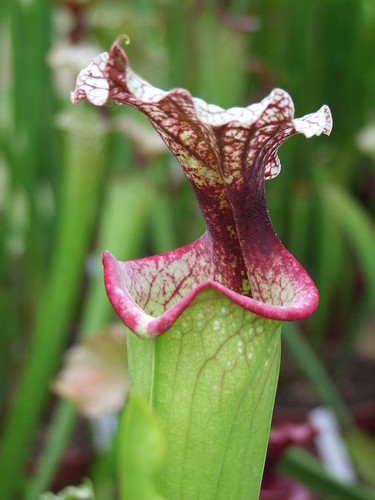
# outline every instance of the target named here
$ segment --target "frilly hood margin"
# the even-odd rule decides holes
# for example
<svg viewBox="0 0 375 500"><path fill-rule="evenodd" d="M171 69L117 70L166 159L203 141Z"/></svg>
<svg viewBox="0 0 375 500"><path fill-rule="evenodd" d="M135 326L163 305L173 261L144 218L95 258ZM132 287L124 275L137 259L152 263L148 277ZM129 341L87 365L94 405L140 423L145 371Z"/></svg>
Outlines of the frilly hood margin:
<svg viewBox="0 0 375 500"><path fill-rule="evenodd" d="M72 98L73 103L86 99L96 106L104 106L109 100L134 107L146 115L180 164L194 191L206 223L207 230L203 236L191 244L164 254L128 262L119 262L107 251L103 257L106 290L113 307L127 326L140 337L149 338L158 337L168 330L194 299L203 289L212 288L243 308L265 318L290 321L305 318L315 311L318 303L318 292L308 274L279 241L272 228L264 196L264 180L276 177L281 169L276 149L289 137L297 133L310 137L331 132L332 120L329 108L324 105L319 111L294 120L294 106L290 96L284 90L276 89L259 103L243 108L236 107L226 110L193 97L184 89L175 89L165 92L152 86L134 73L129 67L127 56L120 46L121 36L112 47L110 53L103 53L94 59L87 68L80 72Z"/></svg>

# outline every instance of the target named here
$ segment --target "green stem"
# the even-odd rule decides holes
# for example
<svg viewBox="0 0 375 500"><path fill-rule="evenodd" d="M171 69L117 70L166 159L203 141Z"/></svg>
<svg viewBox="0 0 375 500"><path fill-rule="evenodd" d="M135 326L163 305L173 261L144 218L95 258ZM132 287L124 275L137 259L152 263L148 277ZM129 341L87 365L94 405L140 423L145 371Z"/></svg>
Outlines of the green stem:
<svg viewBox="0 0 375 500"><path fill-rule="evenodd" d="M168 451L165 471L159 475L159 489L167 499L203 498L207 500L221 498L257 498L262 476L279 369L280 351L280 324L251 314L213 290L203 290L194 300L170 329L160 337L151 341L138 338L131 333L128 337L129 369L132 391L142 395L148 402L152 393L153 409L160 419L166 435ZM125 475L130 473L125 463L119 466ZM154 348L158 352L154 364Z"/></svg>

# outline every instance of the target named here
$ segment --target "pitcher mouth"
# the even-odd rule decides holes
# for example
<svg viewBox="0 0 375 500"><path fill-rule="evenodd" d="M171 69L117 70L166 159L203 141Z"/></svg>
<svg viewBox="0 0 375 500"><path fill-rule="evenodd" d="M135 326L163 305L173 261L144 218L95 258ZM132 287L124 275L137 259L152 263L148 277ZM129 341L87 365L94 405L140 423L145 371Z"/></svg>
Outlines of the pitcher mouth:
<svg viewBox="0 0 375 500"><path fill-rule="evenodd" d="M236 292L216 281L209 279L183 287L190 275L180 275L175 287L179 292L169 300L169 307L165 308L165 303L158 304L162 314L155 314L154 300L152 292L152 283L155 283L156 275L149 272L164 266L165 275L169 273L165 263L166 258L169 262L183 251L187 257L194 246L200 244L203 237L195 242L180 249L156 256L127 262L119 262L107 250L103 255L104 277L106 291L110 301L116 312L125 325L137 335L144 338L155 338L166 332L177 320L198 294L205 290L212 290L213 294L221 294L240 307L261 317L277 321L290 321L304 319L313 313L317 307L319 300L317 288L309 276L301 267L300 272L304 272L304 279L291 303L279 306L262 302ZM145 286L144 276L148 276L147 281L149 285ZM158 277L163 281L163 275Z"/></svg>

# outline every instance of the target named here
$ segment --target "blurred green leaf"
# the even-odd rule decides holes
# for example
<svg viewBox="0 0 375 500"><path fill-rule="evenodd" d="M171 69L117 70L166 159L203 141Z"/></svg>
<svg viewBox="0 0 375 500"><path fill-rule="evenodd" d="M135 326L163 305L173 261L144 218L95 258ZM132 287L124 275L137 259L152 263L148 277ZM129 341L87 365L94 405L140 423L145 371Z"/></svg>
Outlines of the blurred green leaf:
<svg viewBox="0 0 375 500"><path fill-rule="evenodd" d="M3 500L12 498L15 491L21 486L19 482L14 482L15 475L25 464L48 393L50 381L55 372L65 344L81 288L85 267L85 262L89 248L98 207L105 163L105 132L97 127L90 127L89 122L82 125L81 134L76 133L69 136L63 161L64 171L61 193L58 229L55 244L54 258L48 276L43 297L38 297L39 301L32 345L30 355L24 369L17 395L4 427L0 457L0 490ZM90 110L88 117L97 116L95 110Z"/></svg>
<svg viewBox="0 0 375 500"><path fill-rule="evenodd" d="M315 348L321 348L329 333L329 329L328 320L334 298L334 294L340 289L339 282L343 279L342 272L343 267L348 264L348 260L343 243L343 238L338 226L333 219L332 215L328 212L323 204L321 199L317 197L315 205L314 217L314 259L315 267L314 280L319 291L320 300L318 308L311 319L312 326L311 330L312 334L312 341Z"/></svg>
<svg viewBox="0 0 375 500"><path fill-rule="evenodd" d="M162 473L162 469L166 448L166 443L161 424L145 399L137 393L130 393L127 400L120 423L118 438L118 469L121 500L163 500L158 490L158 475Z"/></svg>
<svg viewBox="0 0 375 500"><path fill-rule="evenodd" d="M312 199L311 194L304 184L295 184L290 200L289 220L288 229L288 245L289 249L297 259L301 262L307 263L308 259L309 239L309 234L311 230L310 221L311 223L310 216L312 208Z"/></svg>
<svg viewBox="0 0 375 500"><path fill-rule="evenodd" d="M332 409L336 416L341 426L344 438L356 467L361 476L370 484L375 485L373 472L375 465L375 446L373 440L365 436L356 426L343 398L335 385L315 351L303 338L295 323L284 323L282 339L297 365L310 383L317 395L325 405Z"/></svg>
<svg viewBox="0 0 375 500"><path fill-rule="evenodd" d="M315 351L310 346L308 342L301 335L295 323L284 323L283 328L282 337L283 341L299 368L309 381L317 394L325 404L333 410L345 431L352 427L352 419L343 399L319 358Z"/></svg>
<svg viewBox="0 0 375 500"><path fill-rule="evenodd" d="M282 473L309 487L313 491L326 497L341 500L373 500L375 495L375 491L356 484L346 484L337 480L326 472L318 460L311 455L297 447L293 447L286 451L278 463L278 470Z"/></svg>
<svg viewBox="0 0 375 500"><path fill-rule="evenodd" d="M338 227L350 245L361 267L362 272L367 284L369 294L369 298L374 308L375 306L375 233L374 224L369 215L351 195L340 186L331 184L322 184L318 186L318 192L322 199L326 210L334 219Z"/></svg>
<svg viewBox="0 0 375 500"><path fill-rule="evenodd" d="M375 488L375 479L374 475L375 465L375 444L374 437L361 429L353 428L350 432L346 433L344 437L347 446L351 454L353 461L356 465L361 478L366 481Z"/></svg>
<svg viewBox="0 0 375 500"><path fill-rule="evenodd" d="M105 201L103 209L97 244L98 252L92 278L89 285L83 309L82 317L78 332L79 336L87 336L109 323L113 311L105 292L99 253L106 249L110 249L119 257L125 260L133 258L139 253L139 249L144 237L146 222L151 210L155 193L154 186L145 184L143 175L137 174L126 176L115 176L109 179ZM76 410L71 404L65 401L60 401L53 415L47 442L40 458L37 474L29 486L27 492L27 499L32 500L42 491L49 487L62 455L67 447L69 438L76 420Z"/></svg>

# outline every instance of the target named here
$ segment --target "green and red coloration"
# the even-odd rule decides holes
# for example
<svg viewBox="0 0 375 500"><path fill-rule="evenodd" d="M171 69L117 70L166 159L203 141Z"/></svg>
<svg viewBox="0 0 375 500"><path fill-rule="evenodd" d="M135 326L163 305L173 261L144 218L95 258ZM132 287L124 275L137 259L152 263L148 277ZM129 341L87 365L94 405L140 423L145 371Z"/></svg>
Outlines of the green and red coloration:
<svg viewBox="0 0 375 500"><path fill-rule="evenodd" d="M270 221L264 195L264 181L277 176L280 170L277 149L285 139L296 133L303 133L306 137L330 133L332 122L329 109L324 105L318 112L294 120L294 108L290 96L278 88L259 103L243 108L223 109L192 97L187 90L177 89L166 92L155 88L132 72L118 39L109 53L100 54L78 77L73 103L85 98L99 107L109 100L134 107L146 115L181 165L195 193L208 229L201 238L187 246L161 255L129 262L117 262L107 251L103 258L107 294L120 318L139 337L131 336L129 342L129 362L132 388L147 397L161 417L168 438L169 454L167 471L161 480L163 493L169 498L257 498L262 473L278 373L280 346L280 321L301 319L311 314L317 306L318 294L315 285L302 267L277 239Z"/></svg>

